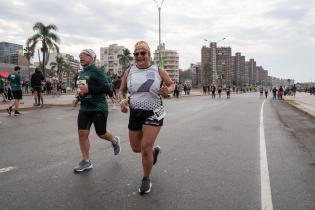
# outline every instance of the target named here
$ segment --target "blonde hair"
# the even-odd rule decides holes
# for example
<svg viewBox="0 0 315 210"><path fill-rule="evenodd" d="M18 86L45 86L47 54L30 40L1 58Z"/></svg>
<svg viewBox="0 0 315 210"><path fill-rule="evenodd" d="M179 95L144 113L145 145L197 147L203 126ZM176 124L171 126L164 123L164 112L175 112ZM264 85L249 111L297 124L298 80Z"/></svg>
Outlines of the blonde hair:
<svg viewBox="0 0 315 210"><path fill-rule="evenodd" d="M135 45L135 47L134 52L139 49L142 49L147 50L150 54L150 48L148 44L146 43L148 42L142 41L138 41Z"/></svg>

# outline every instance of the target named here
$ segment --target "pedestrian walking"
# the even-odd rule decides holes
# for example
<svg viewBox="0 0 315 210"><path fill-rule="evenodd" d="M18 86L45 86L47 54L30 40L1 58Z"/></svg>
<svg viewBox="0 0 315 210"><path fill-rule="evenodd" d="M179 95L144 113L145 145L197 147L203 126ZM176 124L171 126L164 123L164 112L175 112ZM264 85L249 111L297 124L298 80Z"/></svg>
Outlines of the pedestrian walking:
<svg viewBox="0 0 315 210"><path fill-rule="evenodd" d="M277 88L275 86L272 90L273 96L274 101L277 97Z"/></svg>
<svg viewBox="0 0 315 210"><path fill-rule="evenodd" d="M13 106L15 110L14 115L17 116L21 115L21 113L19 111L19 102L22 98L22 80L20 74L19 75L20 68L19 66L15 66L14 68L14 72L10 73L8 77L8 82L9 82L12 89L13 96L14 100L14 103L10 106L7 109L8 114L11 115Z"/></svg>
<svg viewBox="0 0 315 210"><path fill-rule="evenodd" d="M153 147L162 125L165 115L161 96L166 97L175 89L175 86L165 70L160 68L153 64L149 46L145 41L140 41L135 44L134 55L136 65L133 65L124 73L119 93L121 99L121 111L125 113L128 112L128 104L130 111L129 122L128 126L130 143L132 150L136 153L141 153L142 157L143 175L142 182L139 191L142 194L149 193L152 185L150 178L151 171L154 164L156 164L158 156L161 152L161 148L158 146ZM124 98L125 92L128 90L129 95L128 99Z"/></svg>
<svg viewBox="0 0 315 210"><path fill-rule="evenodd" d="M265 99L266 98L268 97L268 89L266 87L264 91L265 95Z"/></svg>
<svg viewBox="0 0 315 210"><path fill-rule="evenodd" d="M215 99L216 94L214 93L216 93L216 89L215 85L212 85L211 87L211 91L212 99Z"/></svg>
<svg viewBox="0 0 315 210"><path fill-rule="evenodd" d="M263 97L263 87L261 85L260 90L260 96Z"/></svg>
<svg viewBox="0 0 315 210"><path fill-rule="evenodd" d="M78 80L79 88L76 100L73 101L74 105L80 100L80 108L77 120L80 147L82 155L82 159L77 166L74 167L74 172L80 172L92 169L93 166L90 160L89 153L90 144L89 139L90 128L93 123L97 134L100 138L111 142L114 151L114 155L118 155L121 150L120 142L120 138L117 136L114 137L112 133L107 130L108 105L105 99L105 93L112 97L112 89L110 79L105 75L103 71L97 68L94 63L95 63L96 55L92 49L84 49L79 56L81 65L83 66L83 70L80 73Z"/></svg>
<svg viewBox="0 0 315 210"><path fill-rule="evenodd" d="M284 90L282 86L280 86L278 90L278 99L281 100L283 99L283 94Z"/></svg>
<svg viewBox="0 0 315 210"><path fill-rule="evenodd" d="M115 99L119 101L120 100L119 97L119 90L121 83L121 76L118 76L114 81L114 87Z"/></svg>
<svg viewBox="0 0 315 210"><path fill-rule="evenodd" d="M5 89L4 93L6 96L7 100L11 101L12 99L13 101L13 96L11 87L9 81L6 81L5 84Z"/></svg>
<svg viewBox="0 0 315 210"><path fill-rule="evenodd" d="M219 99L221 99L222 86L220 86L219 85L218 90Z"/></svg>
<svg viewBox="0 0 315 210"><path fill-rule="evenodd" d="M226 89L227 99L230 99L230 86L227 86Z"/></svg>
<svg viewBox="0 0 315 210"><path fill-rule="evenodd" d="M295 83L292 88L293 95L295 98L297 88L296 87Z"/></svg>
<svg viewBox="0 0 315 210"><path fill-rule="evenodd" d="M31 86L33 90L34 94L34 106L40 106L44 104L43 102L42 87L42 81L44 81L45 80L43 75L39 69L40 68L35 68L35 72L31 77Z"/></svg>
<svg viewBox="0 0 315 210"><path fill-rule="evenodd" d="M2 99L2 103L5 103L6 101L6 99L4 93L4 86L5 88L4 82L0 74L0 94L3 100Z"/></svg>
<svg viewBox="0 0 315 210"><path fill-rule="evenodd" d="M190 95L191 87L192 89L192 84L190 83L188 83L187 86L187 95Z"/></svg>

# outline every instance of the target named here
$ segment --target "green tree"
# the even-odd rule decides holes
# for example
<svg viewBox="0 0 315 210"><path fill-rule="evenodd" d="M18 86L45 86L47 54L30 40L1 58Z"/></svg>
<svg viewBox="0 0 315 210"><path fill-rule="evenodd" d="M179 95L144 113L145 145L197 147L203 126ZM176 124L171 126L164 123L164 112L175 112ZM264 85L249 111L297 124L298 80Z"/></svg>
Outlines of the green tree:
<svg viewBox="0 0 315 210"><path fill-rule="evenodd" d="M54 76L57 76L60 81L62 81L63 77L63 73L65 72L68 67L69 69L69 65L67 64L62 56L57 55L56 57L56 61L55 62L51 62L50 65L52 72L54 72Z"/></svg>
<svg viewBox="0 0 315 210"><path fill-rule="evenodd" d="M59 48L57 44L59 44L60 40L59 36L55 33L52 31L57 31L57 26L52 24L50 24L46 26L42 23L41 22L37 22L33 27L33 29L36 33L31 37L27 40L27 44L31 49L35 49L36 45L41 42L41 51L43 55L42 64L42 68L44 76L46 76L45 65L46 67L49 58L49 54L50 50L54 50L55 49L59 54Z"/></svg>
<svg viewBox="0 0 315 210"><path fill-rule="evenodd" d="M125 48L125 50L124 48L121 55L120 53L117 57L119 60L119 64L121 64L123 69L122 75L123 75L126 69L129 68L130 64L130 61L134 60L133 59L133 57L132 57L130 52L129 49Z"/></svg>
<svg viewBox="0 0 315 210"><path fill-rule="evenodd" d="M30 61L31 59L34 55L34 49L33 49L29 46L28 45L22 50L24 51L24 55L26 58L28 62L28 75L30 79Z"/></svg>

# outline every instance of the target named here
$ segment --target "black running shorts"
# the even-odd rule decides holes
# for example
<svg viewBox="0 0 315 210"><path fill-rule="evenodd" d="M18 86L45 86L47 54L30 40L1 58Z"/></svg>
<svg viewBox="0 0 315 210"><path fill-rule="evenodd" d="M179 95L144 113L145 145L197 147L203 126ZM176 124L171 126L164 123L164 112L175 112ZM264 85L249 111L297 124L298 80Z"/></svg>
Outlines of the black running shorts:
<svg viewBox="0 0 315 210"><path fill-rule="evenodd" d="M40 86L34 86L33 89L33 91L35 91L39 93L43 92L42 91L42 87Z"/></svg>
<svg viewBox="0 0 315 210"><path fill-rule="evenodd" d="M106 132L107 119L108 115L108 111L79 111L79 114L77 119L78 129L81 130L89 130L93 122L94 124L95 130L98 135L104 135Z"/></svg>
<svg viewBox="0 0 315 210"><path fill-rule="evenodd" d="M130 113L129 122L128 126L129 130L135 131L142 130L143 126L144 125L157 126L161 126L163 125L163 121L164 119L159 120L154 117L154 115L153 111L149 110L135 109L130 109Z"/></svg>
<svg viewBox="0 0 315 210"><path fill-rule="evenodd" d="M14 99L20 100L21 98L22 100L22 90L18 90L16 91L12 91Z"/></svg>

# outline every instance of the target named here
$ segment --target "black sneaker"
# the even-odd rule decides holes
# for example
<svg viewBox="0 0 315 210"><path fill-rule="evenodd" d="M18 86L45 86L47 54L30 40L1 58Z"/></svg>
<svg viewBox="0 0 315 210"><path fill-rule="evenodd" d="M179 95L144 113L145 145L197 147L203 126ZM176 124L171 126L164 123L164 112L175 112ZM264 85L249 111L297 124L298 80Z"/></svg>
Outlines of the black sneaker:
<svg viewBox="0 0 315 210"><path fill-rule="evenodd" d="M16 116L18 116L22 114L23 113L18 112L20 111L15 111L14 114Z"/></svg>
<svg viewBox="0 0 315 210"><path fill-rule="evenodd" d="M93 166L90 161L91 160L83 160L81 161L80 161L78 165L74 167L76 168L72 169L75 171L73 172L82 172L86 170L89 170L93 168Z"/></svg>
<svg viewBox="0 0 315 210"><path fill-rule="evenodd" d="M120 138L117 136L114 137L116 141L116 144L112 144L113 149L114 151L114 155L118 155L120 153L121 149Z"/></svg>
<svg viewBox="0 0 315 210"><path fill-rule="evenodd" d="M154 146L153 153L153 165L155 165L158 159L158 155L162 153L162 150L160 146L158 144L155 148Z"/></svg>
<svg viewBox="0 0 315 210"><path fill-rule="evenodd" d="M10 107L6 109L8 114L11 115L12 109L12 107Z"/></svg>
<svg viewBox="0 0 315 210"><path fill-rule="evenodd" d="M150 192L151 190L152 184L149 177L143 177L141 187L139 189L139 193L144 194L146 194Z"/></svg>

